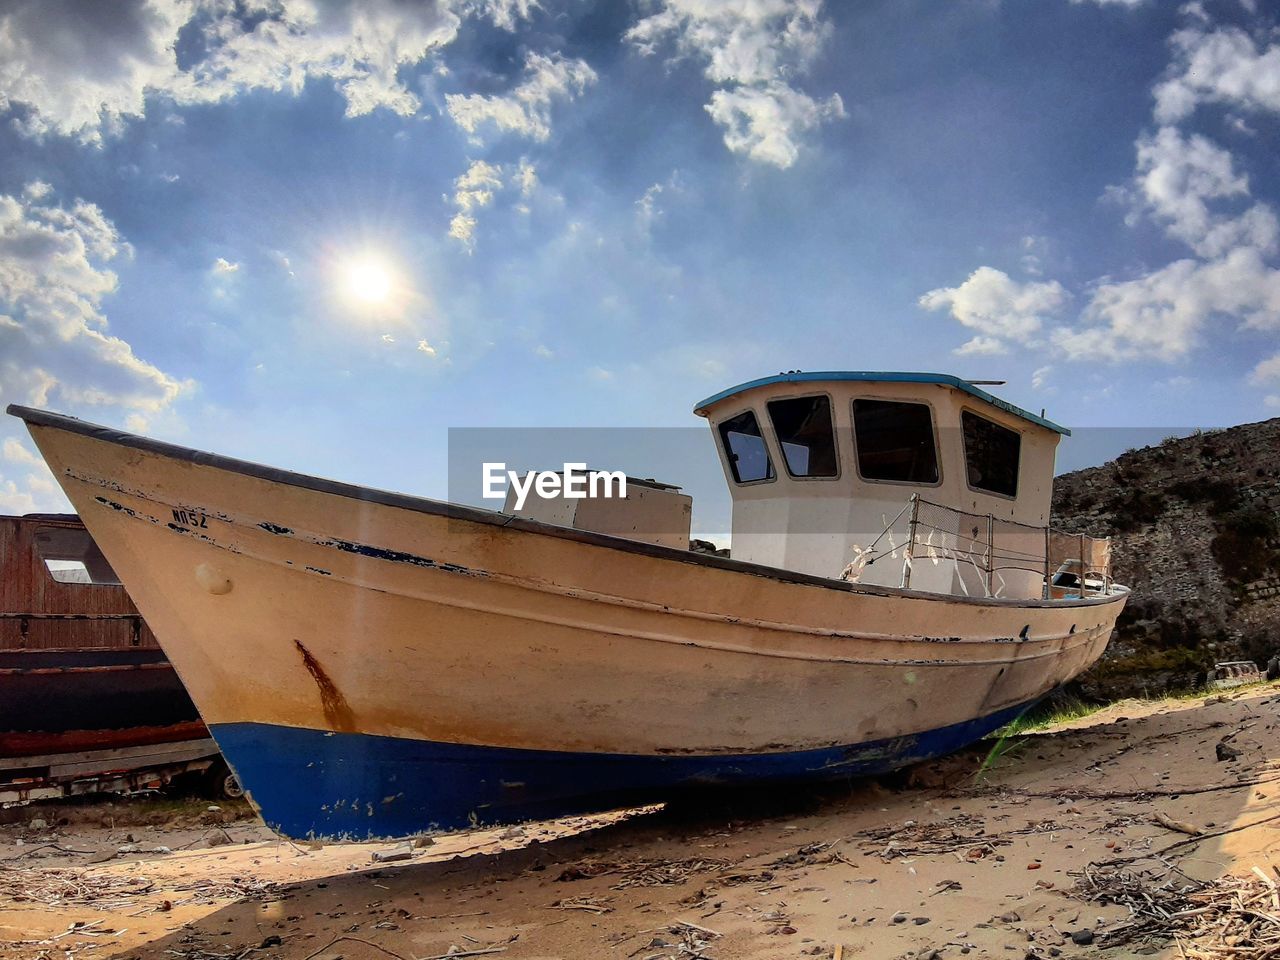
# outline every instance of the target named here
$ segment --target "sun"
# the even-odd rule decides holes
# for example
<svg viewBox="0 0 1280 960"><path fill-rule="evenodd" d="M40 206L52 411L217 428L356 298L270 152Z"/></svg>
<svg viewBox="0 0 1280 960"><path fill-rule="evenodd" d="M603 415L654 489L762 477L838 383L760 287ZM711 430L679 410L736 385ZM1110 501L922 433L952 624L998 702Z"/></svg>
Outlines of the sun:
<svg viewBox="0 0 1280 960"><path fill-rule="evenodd" d="M373 256L366 256L344 263L341 268L341 285L344 294L353 301L370 306L386 305L392 295L394 284L393 273L385 261Z"/></svg>

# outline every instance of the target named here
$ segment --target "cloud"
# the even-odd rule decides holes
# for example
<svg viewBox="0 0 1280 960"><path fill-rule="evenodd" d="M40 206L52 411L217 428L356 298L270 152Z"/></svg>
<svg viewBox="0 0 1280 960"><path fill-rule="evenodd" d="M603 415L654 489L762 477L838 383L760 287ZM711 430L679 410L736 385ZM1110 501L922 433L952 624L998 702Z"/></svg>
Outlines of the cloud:
<svg viewBox="0 0 1280 960"><path fill-rule="evenodd" d="M477 222L473 212L492 203L495 191L500 190L503 184L501 167L481 160L472 162L467 171L456 179L453 202L457 211L450 223L449 236L459 241L469 250L474 250L474 234Z"/></svg>
<svg viewBox="0 0 1280 960"><path fill-rule="evenodd" d="M758 87L754 86L715 91L705 109L724 130L723 139L730 151L745 154L753 160L785 169L793 165L799 156L802 135L829 120L845 117L843 103L837 93L822 103L784 83L776 83Z"/></svg>
<svg viewBox="0 0 1280 960"><path fill-rule="evenodd" d="M1078 326L1053 331L1053 342L1071 359L1125 360L1148 357L1171 362L1187 356L1202 341L1205 327L1213 318L1228 318L1245 327L1266 330L1280 329L1280 272L1266 265L1258 250L1244 246L1213 262L1182 259L1144 276L1128 281L1102 283L1095 291Z"/></svg>
<svg viewBox="0 0 1280 960"><path fill-rule="evenodd" d="M1005 343L997 338L977 335L957 348L952 352L958 356L992 356L1008 354L1009 350Z"/></svg>
<svg viewBox="0 0 1280 960"><path fill-rule="evenodd" d="M1260 362L1255 366L1250 375L1250 382L1256 385L1262 385L1276 382L1280 382L1280 352Z"/></svg>
<svg viewBox="0 0 1280 960"><path fill-rule="evenodd" d="M211 271L216 275L223 275L232 274L240 270L240 264L236 262L231 262L222 257L217 257Z"/></svg>
<svg viewBox="0 0 1280 960"><path fill-rule="evenodd" d="M1022 238L1021 243L1023 254L1019 262L1023 271L1029 275L1039 277L1043 272L1043 257L1047 251L1049 243L1046 237L1034 235L1027 235Z"/></svg>
<svg viewBox="0 0 1280 960"><path fill-rule="evenodd" d="M1053 370L1052 365L1045 365L1033 370L1031 384L1033 389L1039 390L1047 386L1049 377Z"/></svg>
<svg viewBox="0 0 1280 960"><path fill-rule="evenodd" d="M437 349L429 343L426 339L419 339L416 349L430 357L437 357Z"/></svg>
<svg viewBox="0 0 1280 960"><path fill-rule="evenodd" d="M1211 211L1209 202L1245 198L1250 194L1247 175L1236 172L1232 154L1199 135L1184 136L1177 128L1167 126L1137 140L1137 169L1135 182L1144 207L1166 226L1168 233L1204 257L1216 257L1241 244L1267 249L1275 245L1278 228L1275 212L1267 204L1255 203L1239 215L1233 216Z"/></svg>
<svg viewBox="0 0 1280 960"><path fill-rule="evenodd" d="M548 56L531 51L526 56L523 80L505 95L451 94L446 96L446 108L453 121L479 143L482 128L493 127L500 133L513 133L537 141L546 141L550 135L551 108L555 101L574 99L596 80L596 74L583 60L566 58L554 53Z"/></svg>
<svg viewBox="0 0 1280 960"><path fill-rule="evenodd" d="M98 207L79 199L69 206L57 205L48 190L28 188L19 195L0 195L0 394L17 403L64 408L109 407L126 414L163 412L189 386L136 356L128 342L109 334L101 302L117 288L117 277L105 264L131 255L131 249ZM7 437L3 445L3 460L26 473L21 485L13 479L11 467L0 478L0 508L29 511L41 505L60 508L64 502L44 470L18 441Z"/></svg>
<svg viewBox="0 0 1280 960"><path fill-rule="evenodd" d="M104 264L118 257L131 255L130 248L97 206L78 199L68 208L40 199L1 195L0 208L0 389L21 402L43 404L56 401L66 405L111 405L156 412L170 405L183 389L182 383L135 356L127 342L106 333L107 321L101 310L102 299L116 289L117 277Z"/></svg>
<svg viewBox="0 0 1280 960"><path fill-rule="evenodd" d="M1280 225L1272 206L1252 200L1249 181L1230 152L1200 134L1189 134L1175 126L1201 103L1215 103L1235 109L1280 110L1280 46L1262 50L1237 28L1211 30L1203 6L1188 3L1181 12L1197 24L1173 35L1174 56L1167 77L1154 88L1157 129L1136 139L1135 175L1130 186L1107 191L1130 205L1129 225L1147 215L1195 254L1126 280L1103 277L1094 283L1087 304L1073 323L1058 323L1048 336L1052 348L1065 359L1114 361L1152 359L1167 362L1181 361L1211 339L1211 324L1271 332L1280 329L1280 271L1268 263L1280 237ZM989 353L1008 342L1025 342L1039 328L1039 318L1062 301L1049 289L1038 291L1046 300L1019 312L1016 294L1022 290L996 269L981 267L962 287L932 291L919 301L930 310L949 307L958 321L981 332L956 353ZM1258 384L1280 369L1280 358L1259 363L1250 379Z"/></svg>
<svg viewBox="0 0 1280 960"><path fill-rule="evenodd" d="M104 133L117 133L127 119L143 116L149 98L161 98L179 105L218 103L257 90L298 94L310 80L330 81L346 100L348 116L360 116L382 108L407 117L420 109L420 98L400 79L400 69L416 64L455 38L460 20L448 3L401 3L396 0L371 0L317 3L310 0L261 0L245 6L225 0L124 0L107 4L86 0L18 0L0 13L0 110L18 109L18 126L26 135L40 137L52 133L100 143ZM179 34L185 30L204 54L180 68L175 51ZM519 4L490 3L485 8L519 10Z"/></svg>
<svg viewBox="0 0 1280 960"><path fill-rule="evenodd" d="M516 165L495 165L482 160L472 161L466 172L454 180L455 191L452 200L456 211L450 222L449 236L458 241L470 252L475 249L476 211L492 204L497 193L508 188L516 189L522 199L529 199L537 189L539 183L535 166L523 157ZM528 212L527 206L521 206L523 212Z"/></svg>
<svg viewBox="0 0 1280 960"><path fill-rule="evenodd" d="M8 5L0 18L0 111L23 106L16 125L25 135L39 137L51 132L99 142L102 130L117 131L126 118L142 116L148 90L167 87L176 72L174 48L180 28L189 20L195 8L187 4L133 0L108 4L70 0L27 1Z"/></svg>
<svg viewBox="0 0 1280 960"><path fill-rule="evenodd" d="M1155 116L1160 123L1173 123L1188 118L1202 103L1220 103L1247 110L1280 111L1280 43L1261 48L1243 29L1235 27L1206 28L1199 24L1174 33L1172 40L1174 55L1168 77L1155 87Z"/></svg>
<svg viewBox="0 0 1280 960"><path fill-rule="evenodd" d="M467 6L476 14L487 18L501 29L514 32L519 21L528 19L535 10L541 9L541 5L535 0L472 0Z"/></svg>
<svg viewBox="0 0 1280 960"><path fill-rule="evenodd" d="M1006 273L988 266L977 268L959 287L933 289L919 298L920 307L933 311L946 309L954 319L980 334L956 352L962 355L1003 353L1007 341L1025 344L1034 341L1046 318L1058 312L1067 301L1069 295L1057 281L1021 283L1010 278Z"/></svg>
<svg viewBox="0 0 1280 960"><path fill-rule="evenodd" d="M673 46L676 57L688 57L702 62L704 75L716 86L705 109L723 130L727 148L761 162L786 169L797 160L803 135L822 124L844 116L842 99L835 93L819 101L794 86L795 77L804 74L822 50L831 26L821 18L821 0L755 0L751 3L733 4L710 0L659 0L657 12L641 19L624 34L642 55L655 55L662 47Z"/></svg>
<svg viewBox="0 0 1280 960"><path fill-rule="evenodd" d="M2 455L5 460L18 465L38 465L44 463L41 459L29 450L19 441L11 437L5 438L2 449Z"/></svg>

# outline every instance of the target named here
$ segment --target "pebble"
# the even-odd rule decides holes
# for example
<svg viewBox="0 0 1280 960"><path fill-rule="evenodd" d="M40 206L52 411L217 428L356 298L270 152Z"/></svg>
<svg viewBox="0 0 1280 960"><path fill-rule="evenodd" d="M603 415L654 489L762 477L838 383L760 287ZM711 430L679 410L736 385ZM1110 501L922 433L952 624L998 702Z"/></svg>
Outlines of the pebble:
<svg viewBox="0 0 1280 960"><path fill-rule="evenodd" d="M999 919L1003 922L1012 923L1018 922L1022 919L1017 912L1010 911L1000 915Z"/></svg>
<svg viewBox="0 0 1280 960"><path fill-rule="evenodd" d="M1070 937L1073 943L1077 945L1089 945L1093 943L1094 939L1094 934L1092 930L1085 928L1070 933Z"/></svg>
<svg viewBox="0 0 1280 960"><path fill-rule="evenodd" d="M29 825L31 830L44 830L47 826L47 822L43 819L38 818L31 820Z"/></svg>
<svg viewBox="0 0 1280 960"><path fill-rule="evenodd" d="M921 916L919 916L912 919L913 924L918 925L922 925L926 924L930 922L930 918Z"/></svg>

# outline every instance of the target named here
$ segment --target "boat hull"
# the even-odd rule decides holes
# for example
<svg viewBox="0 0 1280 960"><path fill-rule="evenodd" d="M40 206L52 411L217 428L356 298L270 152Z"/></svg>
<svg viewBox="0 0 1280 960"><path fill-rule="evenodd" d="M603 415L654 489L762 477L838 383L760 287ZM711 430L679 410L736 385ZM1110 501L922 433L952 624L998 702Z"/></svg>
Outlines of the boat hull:
<svg viewBox="0 0 1280 960"><path fill-rule="evenodd" d="M1125 596L1047 602L971 599L853 584L547 525L283 472L174 447L38 412L20 410L48 463L160 641L236 773L268 820L290 835L379 836L479 822L504 822L597 805L607 796L712 779L821 776L888 769L959 746L1088 667L1104 649ZM524 801L491 794L494 780L540 784ZM366 806L361 825L317 815L358 801ZM870 750L875 761L831 763ZM524 773L546 768L546 782ZM406 779L411 789L383 789Z"/></svg>
<svg viewBox="0 0 1280 960"><path fill-rule="evenodd" d="M128 741L132 736L146 737L145 730L198 722L198 713L168 661L159 649L82 649L78 650L0 651L0 757L12 757L32 753L54 753L64 743Z"/></svg>
<svg viewBox="0 0 1280 960"><path fill-rule="evenodd" d="M225 754L235 758L237 774L255 786L253 796L271 827L286 836L357 839L402 836L428 829L453 830L485 823L511 823L562 816L666 798L683 789L793 781L828 781L883 773L956 751L1013 720L1032 705L1027 703L951 726L890 739L803 751L711 756L630 755L499 748L248 723L216 725L211 731Z"/></svg>

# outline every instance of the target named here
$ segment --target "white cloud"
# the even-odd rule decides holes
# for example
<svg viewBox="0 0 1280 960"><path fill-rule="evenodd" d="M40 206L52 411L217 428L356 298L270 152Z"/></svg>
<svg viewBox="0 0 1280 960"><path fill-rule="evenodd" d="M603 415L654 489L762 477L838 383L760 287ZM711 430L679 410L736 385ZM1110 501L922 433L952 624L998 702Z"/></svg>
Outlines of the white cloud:
<svg viewBox="0 0 1280 960"><path fill-rule="evenodd" d="M108 4L85 0L48 0L10 5L0 17L0 111L19 107L19 128L31 137L55 133L97 143L128 119L143 116L149 98L163 98L180 105L221 102L255 89L298 94L311 79L331 82L347 101L347 116L359 116L381 108L406 116L420 109L419 97L400 79L399 70L419 62L455 37L460 19L447 3L411 4L385 0L316 3L312 0L258 0L250 5L252 18L230 0L122 0ZM180 70L174 50L178 36L184 28L197 32L206 54ZM490 3L488 7L513 9L512 3Z"/></svg>
<svg viewBox="0 0 1280 960"><path fill-rule="evenodd" d="M1072 4L1095 3L1100 6L1108 6L1127 7L1129 8L1136 7L1146 2L1146 0L1071 0Z"/></svg>
<svg viewBox="0 0 1280 960"><path fill-rule="evenodd" d="M1196 254L1129 279L1100 278L1083 310L1072 323L1058 323L1048 337L1057 354L1069 360L1182 360L1216 337L1212 327L1280 331L1280 270L1268 263L1280 238L1278 218L1270 204L1252 201L1249 181L1230 152L1201 135L1186 133L1173 124L1189 116L1200 103L1214 103L1236 110L1280 110L1280 45L1261 50L1247 34L1235 28L1212 29L1203 5L1192 2L1181 9L1196 24L1173 35L1174 59L1166 78L1154 88L1158 129L1137 139L1134 180L1130 186L1107 191L1130 205L1128 224L1148 215ZM985 266L959 288L933 291L919 301L928 308L950 307L954 317L980 333L956 352L983 353L1033 334L1045 309L1020 312L1003 304L1011 299L1008 277ZM1279 355L1256 366L1250 379L1258 385L1280 375ZM1253 133L1236 113L1228 113L1225 121L1240 132ZM994 315L1003 312L1003 334Z"/></svg>
<svg viewBox="0 0 1280 960"><path fill-rule="evenodd" d="M1023 271L1029 275L1039 277L1043 272L1043 257L1048 249L1048 239L1042 236L1032 235L1022 237L1021 244L1024 253L1020 259L1020 265Z"/></svg>
<svg viewBox="0 0 1280 960"><path fill-rule="evenodd" d="M1235 27L1220 27L1210 30L1198 25L1176 32L1173 37L1174 57L1169 76L1155 87L1155 116L1162 123L1172 123L1187 118L1201 103L1219 103L1252 110L1280 111L1280 45L1274 43L1262 49L1245 31Z"/></svg>
<svg viewBox="0 0 1280 960"><path fill-rule="evenodd" d="M425 339L419 339L416 349L430 357L434 357L437 356L437 350Z"/></svg>
<svg viewBox="0 0 1280 960"><path fill-rule="evenodd" d="M1184 136L1177 128L1165 126L1154 135L1141 137L1137 143L1137 189L1146 208L1165 225L1170 235L1182 241L1202 257L1216 257L1242 244L1268 249L1274 245L1279 230L1275 214L1267 204L1255 203L1240 214L1233 216L1210 210L1209 202L1249 197L1248 178L1235 170L1232 154L1199 135Z"/></svg>
<svg viewBox="0 0 1280 960"><path fill-rule="evenodd" d="M1040 367L1033 371L1031 384L1033 389L1039 390L1045 387L1048 383L1048 379L1053 370L1052 365L1046 365Z"/></svg>
<svg viewBox="0 0 1280 960"><path fill-rule="evenodd" d="M979 335L958 350L963 355L992 354L1003 351L1007 341L1026 344L1032 342L1041 329L1045 318L1058 312L1069 298L1066 292L1057 281L1023 283L1013 280L1005 272L986 266L976 269L959 287L934 289L920 297L919 304L927 310L948 310L953 318Z"/></svg>
<svg viewBox="0 0 1280 960"><path fill-rule="evenodd" d="M557 54L546 56L530 51L526 56L523 80L505 95L451 94L446 96L446 107L451 118L477 142L482 129L491 126L501 133L511 132L536 141L546 141L550 135L551 108L555 101L571 101L596 80L596 73L581 59L567 59Z"/></svg>
<svg viewBox="0 0 1280 960"><path fill-rule="evenodd" d="M1266 265L1257 249L1242 247L1215 261L1180 260L1134 280L1102 283L1086 308L1080 325L1055 329L1052 341L1071 359L1123 360L1150 357L1168 362L1184 358L1202 341L1206 325L1214 318L1228 318L1245 327L1267 330L1280 329L1280 272Z"/></svg>
<svg viewBox="0 0 1280 960"><path fill-rule="evenodd" d="M130 248L97 206L78 200L68 207L56 205L48 189L28 189L18 196L0 195L0 394L18 403L64 408L113 407L122 413L159 412L169 407L187 385L136 356L128 343L109 334L101 302L117 288L117 277L105 264L131 254ZM3 445L4 461L26 471L20 484L9 469L0 478L0 508L15 510L63 507L64 502L43 469L18 441L7 437Z"/></svg>
<svg viewBox="0 0 1280 960"><path fill-rule="evenodd" d="M507 188L514 188L525 201L537 191L539 184L536 167L523 157L517 165L495 165L482 160L473 161L465 172L454 180L455 191L452 200L456 211L450 222L449 236L458 241L470 252L475 249L475 233L478 222L475 212L492 204L497 193ZM529 208L523 205L519 208L527 213Z"/></svg>
<svg viewBox="0 0 1280 960"><path fill-rule="evenodd" d="M821 18L822 0L755 0L749 3L728 3L721 0L658 0L657 11L634 24L624 35L643 55L653 55L670 42L678 57L691 57L702 62L705 77L717 87L705 109L724 130L726 147L760 162L786 169L797 159L803 134L828 121L845 116L838 93L819 101L794 86L795 78L805 72L820 53L831 27Z"/></svg>
<svg viewBox="0 0 1280 960"><path fill-rule="evenodd" d="M1008 354L1008 348L1003 341L993 337L977 335L957 348L952 352L958 356L991 356Z"/></svg>
<svg viewBox="0 0 1280 960"><path fill-rule="evenodd" d="M1250 382L1256 385L1261 385L1280 381L1280 352L1260 362L1255 366L1250 375Z"/></svg>
<svg viewBox="0 0 1280 960"><path fill-rule="evenodd" d="M555 354L550 348L543 344L538 344L533 351L534 355L542 359L549 359L553 358Z"/></svg>
<svg viewBox="0 0 1280 960"><path fill-rule="evenodd" d="M12 463L20 465L37 465L43 463L42 459L30 451L19 441L11 437L4 440L2 451L3 458Z"/></svg>
<svg viewBox="0 0 1280 960"><path fill-rule="evenodd" d="M450 222L449 236L457 240L469 250L474 250L474 235L477 224L475 211L492 203L495 191L502 189L503 183L500 167L481 160L472 162L467 171L456 179L453 202L457 211Z"/></svg>
<svg viewBox="0 0 1280 960"><path fill-rule="evenodd" d="M221 275L232 274L239 271L241 265L237 262L231 262L222 257L217 257L211 271L216 275Z"/></svg>
<svg viewBox="0 0 1280 960"><path fill-rule="evenodd" d="M535 165L530 162L525 158L521 158L514 176L514 182L518 187L522 197L527 198L533 195L539 184Z"/></svg>
<svg viewBox="0 0 1280 960"><path fill-rule="evenodd" d="M135 356L127 343L106 333L106 319L100 309L102 299L116 288L117 277L103 264L132 252L97 206L78 200L68 208L12 196L0 196L0 384L5 394L29 403L48 403L53 395L63 404L113 405L157 411L171 403L183 388L178 381Z"/></svg>
<svg viewBox="0 0 1280 960"><path fill-rule="evenodd" d="M528 19L535 10L541 9L541 4L534 0L470 0L468 6L472 12L490 19L499 28L514 32L519 21Z"/></svg>
<svg viewBox="0 0 1280 960"><path fill-rule="evenodd" d="M17 125L25 134L38 137L50 132L98 142L103 130L118 130L124 118L142 116L148 90L167 87L176 71L174 48L179 29L195 12L191 4L137 0L107 4L54 0L50 2L12 4L0 16L0 111L19 105L24 108Z"/></svg>
<svg viewBox="0 0 1280 960"><path fill-rule="evenodd" d="M821 102L784 83L776 83L766 86L743 86L714 92L706 110L724 130L723 141L731 151L745 154L753 160L786 169L798 160L802 135L827 121L846 116L838 93Z"/></svg>

